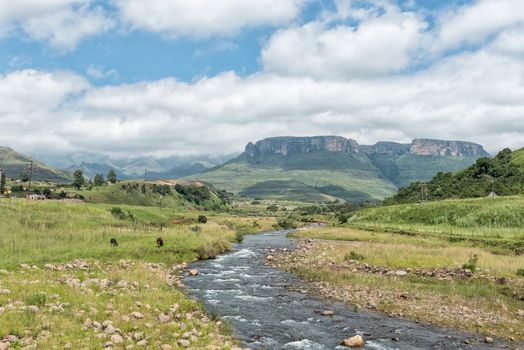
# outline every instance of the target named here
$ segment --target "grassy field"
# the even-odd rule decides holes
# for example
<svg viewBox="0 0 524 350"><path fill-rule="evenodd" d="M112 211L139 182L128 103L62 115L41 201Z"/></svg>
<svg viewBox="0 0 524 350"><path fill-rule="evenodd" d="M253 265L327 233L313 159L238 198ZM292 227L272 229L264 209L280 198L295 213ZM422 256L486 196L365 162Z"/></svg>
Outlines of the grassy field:
<svg viewBox="0 0 524 350"><path fill-rule="evenodd" d="M524 197L520 196L508 197L438 201L432 202L398 205L370 208L357 212L350 220L350 226L355 227L392 231L400 233L412 233L438 236L450 240L468 240L486 244L494 247L499 246L519 248L524 246Z"/></svg>
<svg viewBox="0 0 524 350"><path fill-rule="evenodd" d="M361 306L432 323L509 338L524 339L524 256L521 249L524 243L524 197L508 197L493 199L459 200L369 208L356 212L346 225L295 232L294 237L319 239L280 260L279 265L317 284L326 296Z"/></svg>
<svg viewBox="0 0 524 350"><path fill-rule="evenodd" d="M0 340L10 336L12 349L31 347L41 349L101 349L109 341L117 348L142 346L153 349L165 344L176 348L187 343L196 348L234 348L234 342L227 336L227 329L220 322L208 319L198 304L187 299L178 282L183 263L207 258L228 250L240 234L270 229L276 222L275 218L237 216L212 212L183 211L167 208L96 204L72 204L56 201L29 201L18 199L1 199L0 205ZM157 236L163 238L164 246L159 249L156 245ZM208 220L205 224L198 222L198 215L206 215ZM111 247L110 238L118 239L118 247ZM107 327L110 322L116 330ZM140 317L132 316L139 311Z"/></svg>

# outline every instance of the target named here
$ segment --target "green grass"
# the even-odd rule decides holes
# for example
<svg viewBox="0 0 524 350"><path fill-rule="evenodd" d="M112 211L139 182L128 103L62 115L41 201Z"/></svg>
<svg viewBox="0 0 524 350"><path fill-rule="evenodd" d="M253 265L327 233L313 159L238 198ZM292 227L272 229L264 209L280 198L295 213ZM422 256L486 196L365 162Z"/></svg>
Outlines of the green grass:
<svg viewBox="0 0 524 350"><path fill-rule="evenodd" d="M516 164L522 169L524 170L524 148L522 148L518 150L513 152L513 158L512 162Z"/></svg>
<svg viewBox="0 0 524 350"><path fill-rule="evenodd" d="M229 247L229 242L234 236L234 229L211 219L207 224L201 226L202 230L199 234L190 230L190 225L173 225L171 221L183 218L196 219L200 212L178 212L170 208L120 206L125 213L132 213L136 218L135 222L128 220L120 220L111 214L110 209L115 205L99 204L71 204L55 201L33 202L23 200L5 199L0 201L0 266L12 266L22 263L33 263L40 264L52 261L65 261L78 258L118 260L116 259L127 258L169 262L194 260L198 254L198 249L204 248L212 250L216 253ZM158 236L164 237L165 247L160 250L156 248L155 241ZM120 245L116 248L111 248L109 244L110 238L116 238Z"/></svg>
<svg viewBox="0 0 524 350"><path fill-rule="evenodd" d="M510 197L452 200L376 207L366 209L356 212L349 222L350 226L381 230L392 230L401 233L414 233L443 236L451 239L464 239L477 240L488 245L503 245L509 247L515 247L524 246L524 197Z"/></svg>
<svg viewBox="0 0 524 350"><path fill-rule="evenodd" d="M101 323L108 320L121 330L124 338L130 333L141 333L148 342L148 348L159 348L157 344L170 344L175 348L185 332L199 335L190 342L193 348L209 348L230 349L235 346L227 328L217 320L210 320L203 312L202 306L192 300L169 278L183 274L175 267L180 263L209 258L230 249L232 243L246 233L269 230L276 222L275 218L254 216L232 215L225 213L180 210L176 208L165 208L93 203L73 204L57 201L29 201L21 199L0 199L0 340L12 334L22 339L10 345L14 350L33 343L39 349L62 349L66 346L73 349L101 349L111 336L99 338L93 328L83 329L83 324L88 318ZM88 269L70 268L59 271L49 271L45 264L66 264L81 258L89 264ZM159 321L159 314L168 313L173 303L179 306L171 322L163 323ZM79 283L90 281L88 286L72 285L66 281L77 279ZM141 312L145 317L138 320L128 316L135 311ZM127 345L136 345L137 340L126 340L123 345L115 345L116 349ZM200 214L205 214L208 220L205 224L196 222ZM159 249L156 245L157 236L163 238L164 246ZM110 238L117 238L118 247L110 247ZM134 287L118 287L117 283L123 281ZM124 214L115 216L110 211L116 207L121 209L112 211ZM37 265L26 270L21 264ZM27 309L28 305L39 307L36 311ZM108 286L102 286L102 280L111 282ZM161 264L153 269L150 263Z"/></svg>
<svg viewBox="0 0 524 350"><path fill-rule="evenodd" d="M358 200L362 197L362 193L368 194L370 200L380 200L395 193L396 189L389 181L379 178L376 171L368 170L335 169L331 170L286 170L282 168L255 168L246 163L232 163L208 172L191 176L191 178L207 181L217 187L237 194L260 183L283 182L303 184L307 188L319 188L332 185L337 186L346 191L360 193ZM305 192L301 198L311 202L318 201L318 193L311 200ZM284 196L279 199L286 199L297 200L295 193L291 198ZM279 186L272 195L278 197ZM324 201L329 200L334 196L327 195ZM294 190L291 186L288 191Z"/></svg>

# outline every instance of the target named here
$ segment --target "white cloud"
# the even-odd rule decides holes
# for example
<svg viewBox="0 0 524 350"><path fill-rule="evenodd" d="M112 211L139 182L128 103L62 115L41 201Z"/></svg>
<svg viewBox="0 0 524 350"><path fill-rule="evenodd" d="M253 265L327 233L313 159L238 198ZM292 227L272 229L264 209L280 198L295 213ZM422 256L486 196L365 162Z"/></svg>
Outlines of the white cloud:
<svg viewBox="0 0 524 350"><path fill-rule="evenodd" d="M207 37L217 35L230 35L245 27L282 25L291 21L298 15L305 0L222 0L218 1L196 0L113 0L120 10L122 21L135 29L141 29L165 34L172 37L186 36L195 37Z"/></svg>
<svg viewBox="0 0 524 350"><path fill-rule="evenodd" d="M34 40L45 42L51 46L65 52L73 50L79 42L87 37L93 36L111 29L116 24L108 16L101 7L94 6L94 0L48 0L44 1L34 0L20 0L16 1L1 1L0 6L0 36L23 34Z"/></svg>
<svg viewBox="0 0 524 350"><path fill-rule="evenodd" d="M465 44L480 44L493 35L512 26L524 24L524 1L520 0L480 0L448 11L447 13L440 14L438 20L439 24L436 42L433 49L438 52L449 49L453 49Z"/></svg>
<svg viewBox="0 0 524 350"><path fill-rule="evenodd" d="M446 49L456 45L442 34L457 23L469 23L457 19L485 1L478 1L459 10L453 18L446 15L433 32L427 31L425 20L413 13L404 12L387 2L382 2L382 12L371 9L355 13L351 9L325 15L322 20L283 29L270 38L262 54L263 72L243 77L231 72L186 83L172 78L121 85L92 86L81 76L69 72L16 71L0 77L0 138L3 143L24 150L60 148L97 151L127 155L165 153L227 153L241 150L247 141L283 134L294 135L335 134L354 138L361 143L371 143L381 140L406 141L418 137L467 140L484 143L492 153L503 147L522 147L524 136L524 26L511 20L507 25L467 31L457 43L479 43L480 48L470 52L447 53L444 57L437 55L422 68L413 69L413 61L440 40ZM164 27L159 31L180 36L190 27L181 22L180 27ZM109 73L101 67L93 66L86 72L93 77L106 77ZM207 26L200 34L209 35L230 32ZM337 22L348 17L357 22L354 28ZM229 29L255 24L243 18ZM351 2L339 0L341 6Z"/></svg>
<svg viewBox="0 0 524 350"><path fill-rule="evenodd" d="M150 82L100 87L91 86L82 78L71 73L27 71L14 72L0 78L0 139L22 150L53 145L69 149L91 150L125 155L136 154L174 153L178 154L232 152L241 150L247 141L283 134L299 135L336 134L354 138L361 143L370 143L382 140L407 141L416 137L468 140L484 143L492 153L505 146L524 147L524 62L509 55L500 55L486 49L473 53L462 53L447 58L418 73L400 74L372 79L328 80L260 73L244 77L229 73L188 83L169 78Z"/></svg>
<svg viewBox="0 0 524 350"><path fill-rule="evenodd" d="M107 79L116 80L119 76L118 72L114 69L106 69L103 67L94 65L90 65L86 70L86 74L91 77L95 79Z"/></svg>
<svg viewBox="0 0 524 350"><path fill-rule="evenodd" d="M262 62L266 71L282 74L310 76L318 78L350 78L382 75L400 71L413 63L417 51L422 45L426 24L423 18L412 12L402 12L395 6L388 4L368 10L364 13L358 12L354 13L350 2L339 2L338 11L331 16L326 15L324 21L311 22L301 26L283 29L272 36L262 52ZM353 27L348 25L331 25L330 20L349 17L357 16L360 20L357 26Z"/></svg>

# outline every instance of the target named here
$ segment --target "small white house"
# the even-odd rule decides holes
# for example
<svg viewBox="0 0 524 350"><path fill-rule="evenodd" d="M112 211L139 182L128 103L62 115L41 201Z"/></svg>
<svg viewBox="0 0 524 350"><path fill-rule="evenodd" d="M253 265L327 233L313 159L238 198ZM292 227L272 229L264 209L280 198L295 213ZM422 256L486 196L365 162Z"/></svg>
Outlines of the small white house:
<svg viewBox="0 0 524 350"><path fill-rule="evenodd" d="M31 195L27 195L27 199L30 200L44 200L47 198L43 195L37 194L29 194Z"/></svg>

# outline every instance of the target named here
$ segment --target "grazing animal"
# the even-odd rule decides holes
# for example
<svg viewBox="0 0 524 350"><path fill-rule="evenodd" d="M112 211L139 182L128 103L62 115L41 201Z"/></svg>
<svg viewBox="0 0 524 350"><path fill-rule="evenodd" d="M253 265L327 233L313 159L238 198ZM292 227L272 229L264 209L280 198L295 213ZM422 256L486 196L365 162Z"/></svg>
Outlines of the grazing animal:
<svg viewBox="0 0 524 350"><path fill-rule="evenodd" d="M118 245L118 243L116 239L115 238L111 238L110 243L112 247L117 247Z"/></svg>
<svg viewBox="0 0 524 350"><path fill-rule="evenodd" d="M164 244L163 240L160 236L158 239L157 237L156 244L157 242L157 247L162 247Z"/></svg>

